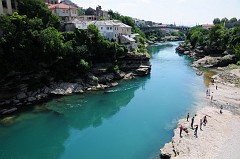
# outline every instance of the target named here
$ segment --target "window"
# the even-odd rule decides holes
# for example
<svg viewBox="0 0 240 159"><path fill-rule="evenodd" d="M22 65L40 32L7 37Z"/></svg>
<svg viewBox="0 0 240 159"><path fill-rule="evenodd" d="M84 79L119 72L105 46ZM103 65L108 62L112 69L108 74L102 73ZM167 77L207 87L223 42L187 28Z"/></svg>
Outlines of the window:
<svg viewBox="0 0 240 159"><path fill-rule="evenodd" d="M115 33L115 38L117 36Z"/></svg>
<svg viewBox="0 0 240 159"><path fill-rule="evenodd" d="M15 0L11 0L11 3L12 9L16 9L16 7Z"/></svg>
<svg viewBox="0 0 240 159"><path fill-rule="evenodd" d="M68 13L68 10L66 10L66 13Z"/></svg>
<svg viewBox="0 0 240 159"><path fill-rule="evenodd" d="M54 4L53 0L52 2L51 0L51 4Z"/></svg>
<svg viewBox="0 0 240 159"><path fill-rule="evenodd" d="M110 27L110 30L112 30L112 27Z"/></svg>
<svg viewBox="0 0 240 159"><path fill-rule="evenodd" d="M109 30L109 27L107 27L107 30Z"/></svg>
<svg viewBox="0 0 240 159"><path fill-rule="evenodd" d="M7 5L6 0L2 0L2 4L3 8L7 8Z"/></svg>
<svg viewBox="0 0 240 159"><path fill-rule="evenodd" d="M103 27L101 27L101 30L103 30Z"/></svg>
<svg viewBox="0 0 240 159"><path fill-rule="evenodd" d="M63 8L62 12L65 13L65 10Z"/></svg>

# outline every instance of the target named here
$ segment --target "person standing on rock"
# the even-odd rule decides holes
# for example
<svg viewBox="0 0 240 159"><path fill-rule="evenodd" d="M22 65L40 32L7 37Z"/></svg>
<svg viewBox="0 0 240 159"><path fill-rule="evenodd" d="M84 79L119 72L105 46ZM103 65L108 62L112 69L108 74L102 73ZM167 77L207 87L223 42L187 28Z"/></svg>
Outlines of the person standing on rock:
<svg viewBox="0 0 240 159"><path fill-rule="evenodd" d="M211 97L211 103L213 100L213 94Z"/></svg>
<svg viewBox="0 0 240 159"><path fill-rule="evenodd" d="M197 134L198 129L198 125L195 125L194 137L195 135L196 139L198 137Z"/></svg>
<svg viewBox="0 0 240 159"><path fill-rule="evenodd" d="M202 132L202 127L203 123L202 119L200 119L200 129Z"/></svg>
<svg viewBox="0 0 240 159"><path fill-rule="evenodd" d="M189 118L189 112L187 115L187 122Z"/></svg>
<svg viewBox="0 0 240 159"><path fill-rule="evenodd" d="M220 114L224 113L222 112L223 106L221 104L220 110Z"/></svg>
<svg viewBox="0 0 240 159"><path fill-rule="evenodd" d="M193 126L194 121L194 117L193 115L191 122L191 128L194 129Z"/></svg>
<svg viewBox="0 0 240 159"><path fill-rule="evenodd" d="M181 124L179 128L180 128L180 138L182 138L182 134L183 126Z"/></svg>
<svg viewBox="0 0 240 159"><path fill-rule="evenodd" d="M206 126L207 120L206 115L205 115L203 120L204 126Z"/></svg>

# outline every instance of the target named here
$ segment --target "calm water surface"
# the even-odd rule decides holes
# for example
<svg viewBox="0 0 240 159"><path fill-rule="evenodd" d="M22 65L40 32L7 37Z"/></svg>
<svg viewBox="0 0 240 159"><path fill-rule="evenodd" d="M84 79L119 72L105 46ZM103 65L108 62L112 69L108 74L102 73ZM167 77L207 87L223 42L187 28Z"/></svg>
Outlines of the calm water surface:
<svg viewBox="0 0 240 159"><path fill-rule="evenodd" d="M12 123L8 125L0 126L0 159L149 159L158 158L159 150L165 143L170 141L178 119L184 117L188 111L193 113L198 99L197 95L199 91L204 91L204 86L202 77L197 76L195 71L190 66L191 62L187 57L176 54L175 49L178 43L170 43L150 47L152 68L151 75L129 81L121 82L119 86L110 89L89 94L68 96L48 102L44 106L52 111L42 111L41 106L37 107L34 111L24 113L15 117Z"/></svg>

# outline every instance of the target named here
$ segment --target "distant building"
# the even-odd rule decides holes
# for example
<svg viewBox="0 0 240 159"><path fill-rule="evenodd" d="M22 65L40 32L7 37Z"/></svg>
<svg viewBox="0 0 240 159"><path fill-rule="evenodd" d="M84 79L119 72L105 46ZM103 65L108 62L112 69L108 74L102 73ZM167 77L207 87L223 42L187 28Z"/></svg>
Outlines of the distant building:
<svg viewBox="0 0 240 159"><path fill-rule="evenodd" d="M103 18L105 20L109 20L110 18L110 16L107 11L102 10L101 6L97 6L96 9L96 16L100 18L98 19Z"/></svg>
<svg viewBox="0 0 240 159"><path fill-rule="evenodd" d="M110 16L107 11L102 10L101 6L97 6L96 9L96 10L90 7L87 9L86 8L85 15L95 15L97 18L97 20L103 19L104 20L109 20L110 18Z"/></svg>
<svg viewBox="0 0 240 159"><path fill-rule="evenodd" d="M145 21L145 24L148 26L153 26L153 22L151 21Z"/></svg>
<svg viewBox="0 0 240 159"><path fill-rule="evenodd" d="M146 25L145 21L143 20L135 19L134 22L138 27L141 27Z"/></svg>
<svg viewBox="0 0 240 159"><path fill-rule="evenodd" d="M60 4L48 4L48 8L53 12L51 13L54 13L59 16L61 20L66 22L69 21L70 21L74 19L78 16L77 9L77 8L70 5L63 4L59 3Z"/></svg>
<svg viewBox="0 0 240 159"><path fill-rule="evenodd" d="M73 6L77 8L81 8L76 4L74 3L70 0L61 0L60 3Z"/></svg>
<svg viewBox="0 0 240 159"><path fill-rule="evenodd" d="M72 31L76 28L81 29L87 29L87 27L91 24L92 24L96 25L99 30L100 34L105 38L111 41L112 40L116 41L117 43L121 43L126 45L129 51L137 48L137 44L135 39L132 37L136 37L136 35L132 36L131 31L131 27L117 20L112 20L94 21L82 21L75 19L74 20L67 23L66 23L65 27L66 31Z"/></svg>
<svg viewBox="0 0 240 159"><path fill-rule="evenodd" d="M0 14L11 14L16 11L17 7L17 1L15 0L1 0L0 5Z"/></svg>
<svg viewBox="0 0 240 159"><path fill-rule="evenodd" d="M99 20L97 16L93 15L81 15L83 16L78 16L77 19L81 21L94 21Z"/></svg>
<svg viewBox="0 0 240 159"><path fill-rule="evenodd" d="M213 24L202 24L201 26L205 29L210 29L215 25Z"/></svg>
<svg viewBox="0 0 240 159"><path fill-rule="evenodd" d="M58 4L58 0L43 0L46 2L44 3L53 4Z"/></svg>

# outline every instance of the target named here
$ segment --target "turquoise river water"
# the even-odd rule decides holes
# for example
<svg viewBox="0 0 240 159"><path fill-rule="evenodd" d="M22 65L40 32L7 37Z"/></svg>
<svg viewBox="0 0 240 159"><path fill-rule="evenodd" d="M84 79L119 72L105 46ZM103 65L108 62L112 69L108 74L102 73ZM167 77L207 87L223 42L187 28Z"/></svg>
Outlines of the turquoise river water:
<svg viewBox="0 0 240 159"><path fill-rule="evenodd" d="M152 46L148 48L152 56L151 60L152 68L151 75L145 77L141 77L128 81L120 82L118 86L107 90L84 94L65 96L61 98L55 99L40 106L31 111L25 112L15 117L11 124L0 126L0 159L155 159L159 157L159 150L165 143L170 141L173 135L173 130L176 126L178 119L186 116L187 111L193 113L198 101L198 93L205 90L202 77L196 75L196 72L190 67L191 61L187 57L176 54L175 49L178 44L177 42L160 44L157 46ZM42 108L49 108L47 110Z"/></svg>

